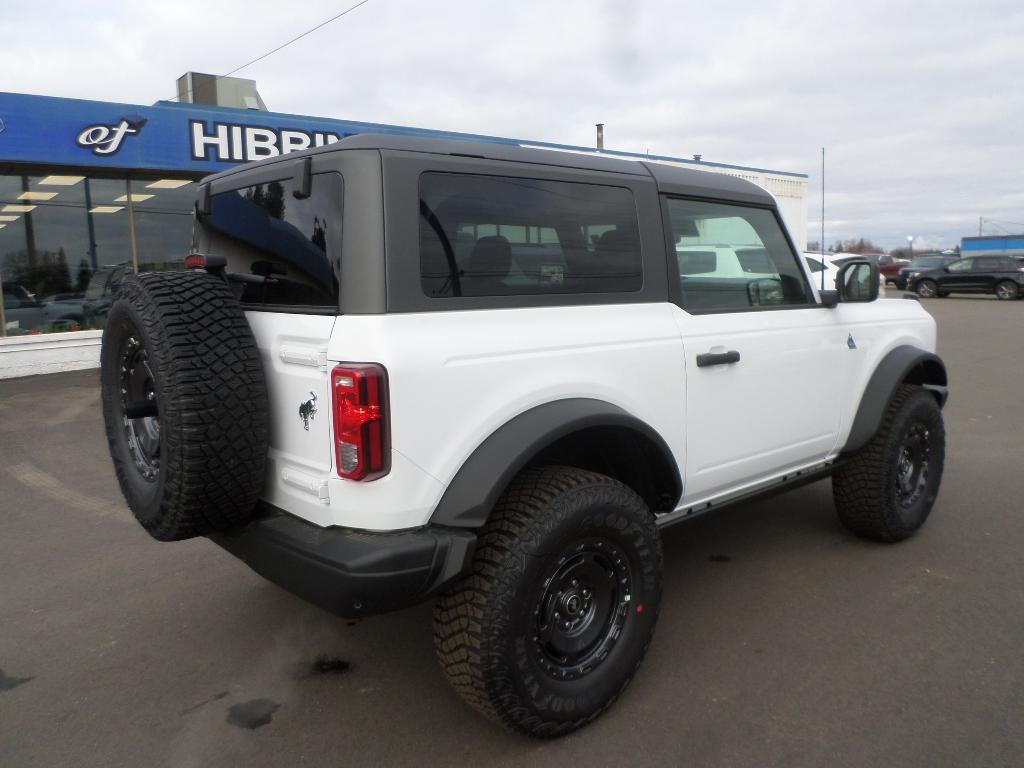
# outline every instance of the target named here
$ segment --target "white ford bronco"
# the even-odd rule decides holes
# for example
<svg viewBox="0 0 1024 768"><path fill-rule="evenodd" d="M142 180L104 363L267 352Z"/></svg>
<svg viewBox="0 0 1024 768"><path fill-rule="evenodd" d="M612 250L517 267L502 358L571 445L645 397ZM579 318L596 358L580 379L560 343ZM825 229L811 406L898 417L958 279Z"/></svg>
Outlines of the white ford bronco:
<svg viewBox="0 0 1024 768"><path fill-rule="evenodd" d="M946 371L935 351L935 323L916 301L877 299L877 265L866 261L845 264L832 291L815 287L768 193L741 179L650 163L473 142L366 135L211 176L200 187L194 245L183 271L142 273L123 282L102 339L102 390L107 439L120 485L135 517L162 542L205 535L275 583L336 614L352 618L397 609L435 596L435 646L445 674L472 707L515 730L534 736L561 735L588 723L613 703L639 667L658 618L663 568L659 529L731 503L830 476L838 519L855 534L891 543L910 537L924 522L935 501L943 468Z"/></svg>

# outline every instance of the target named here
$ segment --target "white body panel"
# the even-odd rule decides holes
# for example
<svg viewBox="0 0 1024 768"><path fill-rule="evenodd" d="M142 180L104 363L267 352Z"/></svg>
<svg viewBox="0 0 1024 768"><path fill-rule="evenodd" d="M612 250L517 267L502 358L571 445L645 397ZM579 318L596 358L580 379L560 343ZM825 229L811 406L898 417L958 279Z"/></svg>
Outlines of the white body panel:
<svg viewBox="0 0 1024 768"><path fill-rule="evenodd" d="M414 528L426 524L446 488L467 458L488 436L517 415L542 404L568 398L594 398L614 404L654 428L667 443L685 481L679 508L728 496L789 472L834 458L842 447L870 375L886 352L903 343L934 352L935 323L914 300L882 300L868 304L693 316L670 304L611 305L328 317L248 312L267 369L272 409L271 457L265 499L314 523L380 531ZM369 482L352 482L337 477L331 441L328 375L336 362L370 362L384 365L389 377L392 466L388 476ZM696 354L734 349L741 353L740 364L697 369ZM306 428L298 408L315 393L317 412Z"/></svg>
<svg viewBox="0 0 1024 768"><path fill-rule="evenodd" d="M425 524L444 489L476 447L511 418L539 405L561 399L582 397L607 401L658 427L681 467L686 454L679 406L684 394L684 365L670 304L641 304L493 310L340 317L329 351L331 359L380 363L388 370L393 456L402 456L436 481L435 495L409 511L404 528ZM365 498L376 484L395 479L395 467L386 479L363 484L355 496L343 493L337 502L337 524L376 529L385 512Z"/></svg>

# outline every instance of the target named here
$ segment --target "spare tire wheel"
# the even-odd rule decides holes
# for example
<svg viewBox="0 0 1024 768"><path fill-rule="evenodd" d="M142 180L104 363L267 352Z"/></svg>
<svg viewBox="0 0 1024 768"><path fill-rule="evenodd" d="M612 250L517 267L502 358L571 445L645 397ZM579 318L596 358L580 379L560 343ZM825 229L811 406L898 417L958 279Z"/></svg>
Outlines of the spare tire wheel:
<svg viewBox="0 0 1024 768"><path fill-rule="evenodd" d="M238 302L225 280L204 271L150 272L126 278L109 313L102 343L101 360L102 405L109 448L120 487L135 517L154 538L164 541L178 540L229 529L249 520L263 488L268 448L268 400L263 368L253 334Z"/></svg>

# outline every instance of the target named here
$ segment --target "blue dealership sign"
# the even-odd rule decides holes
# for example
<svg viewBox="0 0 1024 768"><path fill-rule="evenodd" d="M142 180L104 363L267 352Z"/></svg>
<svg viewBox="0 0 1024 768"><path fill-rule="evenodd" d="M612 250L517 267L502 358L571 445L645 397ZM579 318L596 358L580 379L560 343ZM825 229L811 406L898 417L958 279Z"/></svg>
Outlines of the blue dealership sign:
<svg viewBox="0 0 1024 768"><path fill-rule="evenodd" d="M135 169L190 171L212 173L237 164L337 142L346 136L361 133L425 135L516 144L516 140L351 121L317 118L261 111L164 102L143 106L0 92L0 162Z"/></svg>

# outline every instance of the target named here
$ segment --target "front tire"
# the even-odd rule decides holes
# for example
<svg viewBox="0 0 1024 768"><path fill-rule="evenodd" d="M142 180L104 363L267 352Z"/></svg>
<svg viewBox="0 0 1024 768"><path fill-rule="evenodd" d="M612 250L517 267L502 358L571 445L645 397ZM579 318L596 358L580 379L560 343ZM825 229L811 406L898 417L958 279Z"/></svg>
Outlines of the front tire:
<svg viewBox="0 0 1024 768"><path fill-rule="evenodd" d="M499 501L479 539L471 573L438 598L434 613L435 646L444 672L461 697L485 716L527 736L556 737L584 726L610 707L632 679L651 640L658 615L662 585L662 549L652 513L633 491L607 476L568 467L552 466L525 470L514 480Z"/></svg>
<svg viewBox="0 0 1024 768"><path fill-rule="evenodd" d="M937 286L934 280L927 279L923 279L916 284L915 291L920 298L934 298L937 294Z"/></svg>
<svg viewBox="0 0 1024 768"><path fill-rule="evenodd" d="M901 385L889 405L881 427L873 439L833 476L833 498L841 521L846 528L863 537L885 542L895 542L909 538L923 525L930 513L938 492L944 463L945 433L941 410L932 393L918 386Z"/></svg>

